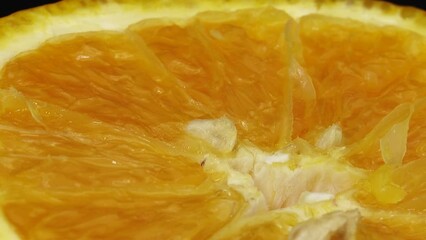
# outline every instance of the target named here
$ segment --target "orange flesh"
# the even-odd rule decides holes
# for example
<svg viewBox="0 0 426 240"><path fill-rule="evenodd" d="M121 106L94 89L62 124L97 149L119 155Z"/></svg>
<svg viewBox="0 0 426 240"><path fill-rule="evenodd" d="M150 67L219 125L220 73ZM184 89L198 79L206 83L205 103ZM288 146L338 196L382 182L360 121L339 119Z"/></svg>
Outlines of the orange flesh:
<svg viewBox="0 0 426 240"><path fill-rule="evenodd" d="M174 147L184 134L183 126L193 119L212 119L226 115L237 125L239 141L248 140L264 150L275 150L298 136L314 143L320 131L335 123L343 127L344 145L351 146L361 140L390 112L401 103L412 102L426 95L426 41L416 34L389 27L376 27L353 21L314 15L303 17L298 24L300 35L291 36L302 45L292 49L284 33L289 27L289 15L274 9L232 13L203 13L182 26L161 20L147 20L133 25L123 32L101 32L67 35L49 41L38 49L24 53L9 62L1 73L0 157L0 184L5 193L3 209L7 218L24 239L75 239L81 236L91 239L164 239L170 236L199 239L210 236L240 214L245 205L241 196L228 187L224 176L206 174L192 156ZM426 190L424 173L426 166L421 158L426 154L424 137L426 133L425 110L414 110L409 127L407 150L403 163L413 162L417 169L406 165L392 173L395 180L408 194L401 202L385 206L371 197L375 189L359 193L358 200L368 207L420 214L425 208ZM383 164L379 143L379 137L345 156L350 163L359 168L374 170ZM312 79L315 95L288 73L290 64L295 58ZM368 223L360 231L373 231L375 223ZM402 237L421 236L416 233L398 233ZM417 176L410 183L404 180L411 175Z"/></svg>

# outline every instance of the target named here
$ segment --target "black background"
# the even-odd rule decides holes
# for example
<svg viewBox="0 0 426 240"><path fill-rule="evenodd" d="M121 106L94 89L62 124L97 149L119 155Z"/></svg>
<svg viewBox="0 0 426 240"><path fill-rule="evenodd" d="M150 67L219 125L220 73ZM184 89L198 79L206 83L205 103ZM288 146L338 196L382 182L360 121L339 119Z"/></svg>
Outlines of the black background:
<svg viewBox="0 0 426 240"><path fill-rule="evenodd" d="M57 0L46 0L42 1L26 0L7 0L0 4L0 17L5 16L17 11L49 3L57 2ZM392 2L400 5L413 6L426 10L426 4L425 0L415 0L409 1L411 0L406 1L398 0L400 1L394 0L387 0L388 2Z"/></svg>

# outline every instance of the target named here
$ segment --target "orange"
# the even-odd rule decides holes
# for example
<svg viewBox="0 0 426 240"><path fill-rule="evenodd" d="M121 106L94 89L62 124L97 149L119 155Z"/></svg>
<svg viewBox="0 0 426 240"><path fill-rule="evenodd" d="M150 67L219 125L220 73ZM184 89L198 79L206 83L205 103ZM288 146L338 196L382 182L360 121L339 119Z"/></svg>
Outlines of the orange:
<svg viewBox="0 0 426 240"><path fill-rule="evenodd" d="M424 12L380 2L344 1L235 1L169 2L159 0L146 3L135 1L76 1L70 0L18 13L0 20L0 137L1 239L426 239L425 131L426 59L426 18Z"/></svg>

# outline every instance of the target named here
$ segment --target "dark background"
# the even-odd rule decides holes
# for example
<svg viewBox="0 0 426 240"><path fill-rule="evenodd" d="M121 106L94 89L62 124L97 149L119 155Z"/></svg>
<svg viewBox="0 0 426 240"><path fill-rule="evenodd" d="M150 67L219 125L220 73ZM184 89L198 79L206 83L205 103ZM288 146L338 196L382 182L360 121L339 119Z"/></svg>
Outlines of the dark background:
<svg viewBox="0 0 426 240"><path fill-rule="evenodd" d="M30 8L49 3L58 2L58 0L45 0L41 1L29 0L5 0L7 1L3 1L0 5L0 17L8 15L19 10ZM400 5L404 5L413 6L424 9L426 10L426 1L424 0L409 0L405 1L399 0L400 1L394 0L387 0L388 2L392 2Z"/></svg>

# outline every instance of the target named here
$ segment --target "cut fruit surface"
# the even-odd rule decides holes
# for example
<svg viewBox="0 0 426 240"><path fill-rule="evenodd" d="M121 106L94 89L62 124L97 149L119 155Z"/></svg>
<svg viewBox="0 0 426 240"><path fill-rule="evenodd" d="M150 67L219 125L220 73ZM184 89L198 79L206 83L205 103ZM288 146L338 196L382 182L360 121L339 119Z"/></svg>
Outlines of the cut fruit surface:
<svg viewBox="0 0 426 240"><path fill-rule="evenodd" d="M130 1L91 2L79 10L84 1L67 1L13 16L0 21L8 24L26 18L37 20L45 13L47 21L29 24L35 28L47 23L46 33L20 43L11 41L34 31L20 26L14 35L9 27L0 27L0 33L6 32L12 36L0 40L0 49L8 49L0 60L0 198L1 210L0 233L11 239L318 239L384 239L424 239L426 235L425 135L426 55L426 31L420 23L426 19L419 17L423 12L380 3L333 1L322 3L311 1L249 4L237 1L225 4L229 9L207 1L195 5L178 3L166 8L163 1L142 4ZM361 10L367 11L372 16L367 20ZM344 17L348 12L355 13L350 18Z"/></svg>

